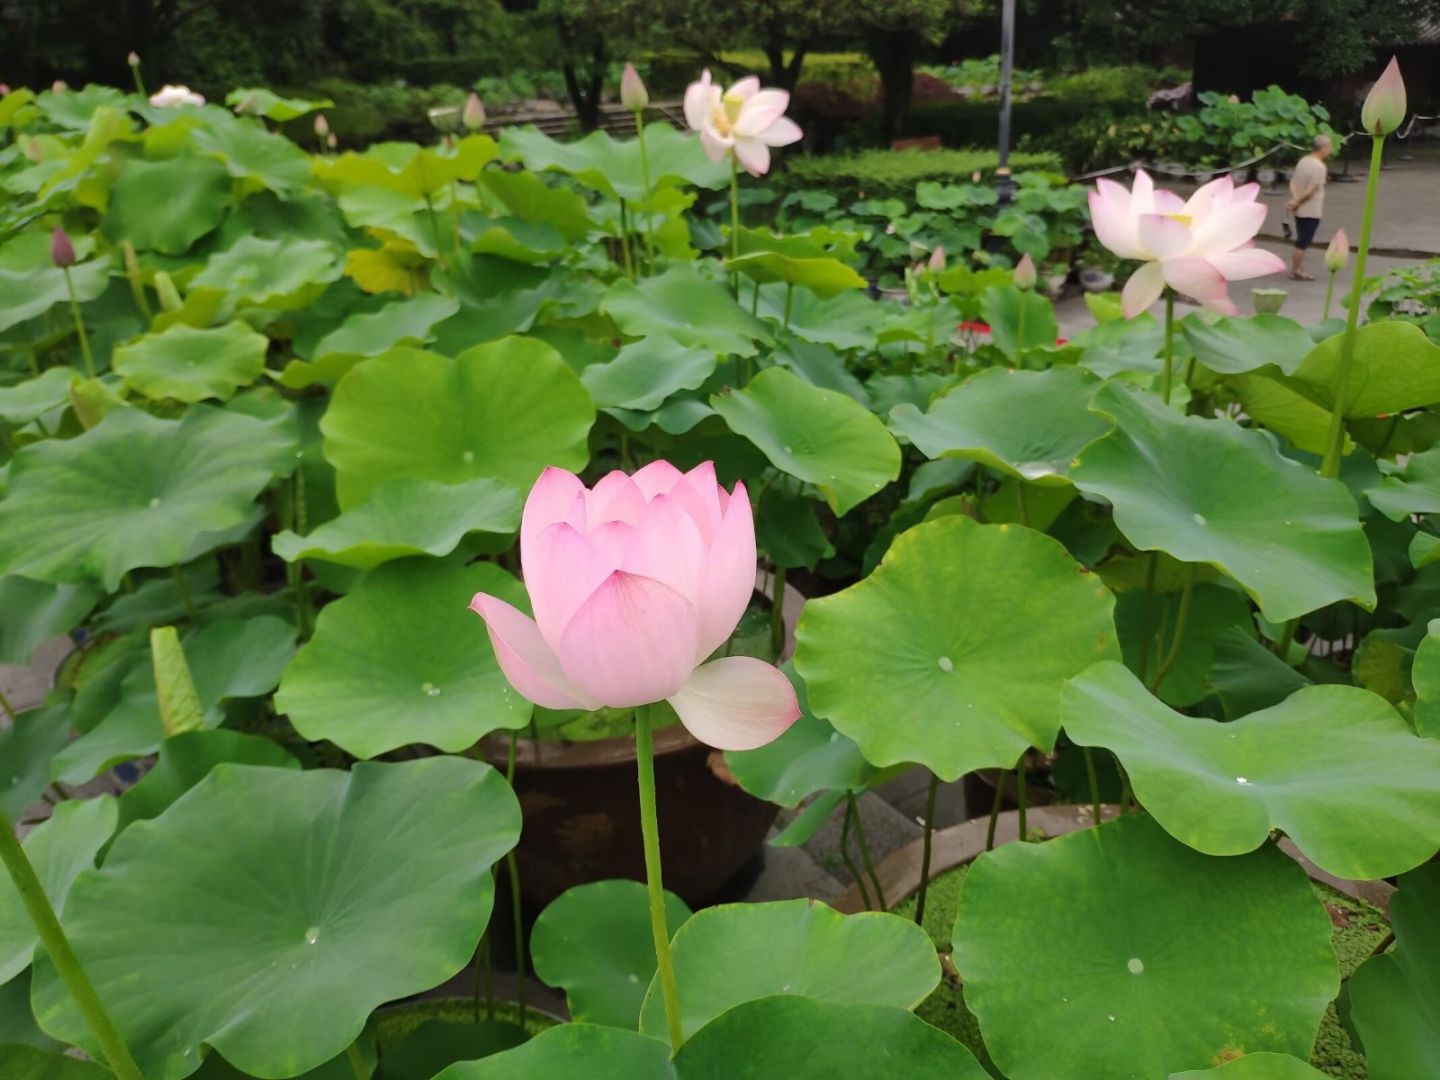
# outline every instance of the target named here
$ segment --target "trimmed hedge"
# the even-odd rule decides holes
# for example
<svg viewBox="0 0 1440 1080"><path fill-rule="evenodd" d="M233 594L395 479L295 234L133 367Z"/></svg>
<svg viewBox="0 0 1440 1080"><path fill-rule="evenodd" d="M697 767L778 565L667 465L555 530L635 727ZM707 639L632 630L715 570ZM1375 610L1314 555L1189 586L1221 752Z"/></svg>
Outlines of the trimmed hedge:
<svg viewBox="0 0 1440 1080"><path fill-rule="evenodd" d="M924 181L968 182L977 171L985 178L991 177L998 164L998 155L994 150L970 148L962 149L925 151L919 150L895 151L885 149L833 155L796 155L786 159L784 167L771 176L771 184L784 190L815 188L830 192L843 201L861 198L912 197L917 184ZM1010 156L1011 171L1063 172L1061 159L1053 153L1017 152Z"/></svg>

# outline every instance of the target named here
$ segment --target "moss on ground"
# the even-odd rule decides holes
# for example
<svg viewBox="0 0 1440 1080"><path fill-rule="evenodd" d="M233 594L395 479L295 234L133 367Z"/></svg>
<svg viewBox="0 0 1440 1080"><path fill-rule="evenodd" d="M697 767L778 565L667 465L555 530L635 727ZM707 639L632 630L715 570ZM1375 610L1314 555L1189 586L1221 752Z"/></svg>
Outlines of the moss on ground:
<svg viewBox="0 0 1440 1080"><path fill-rule="evenodd" d="M915 1011L921 1018L957 1038L988 1064L977 1020L964 1004L963 990L948 958L958 902L968 865L945 872L930 883L923 924L942 956L943 977L940 985ZM1331 941L1338 957L1341 978L1348 978L1387 934L1389 926L1383 911L1322 884L1312 883L1315 893L1330 914L1334 928ZM1337 1080L1368 1080L1368 1070L1331 1005L1326 1010L1311 1058L1313 1066ZM892 909L899 915L914 918L916 898L912 896Z"/></svg>

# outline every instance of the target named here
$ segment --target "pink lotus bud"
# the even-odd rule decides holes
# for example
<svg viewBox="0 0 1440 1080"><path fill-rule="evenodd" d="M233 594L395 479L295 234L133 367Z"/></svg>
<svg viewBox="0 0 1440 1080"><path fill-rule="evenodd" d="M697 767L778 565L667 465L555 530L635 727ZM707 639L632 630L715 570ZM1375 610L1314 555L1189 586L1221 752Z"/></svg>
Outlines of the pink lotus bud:
<svg viewBox="0 0 1440 1080"><path fill-rule="evenodd" d="M338 149L338 139L335 133L332 130L326 137L326 146L332 151Z"/></svg>
<svg viewBox="0 0 1440 1080"><path fill-rule="evenodd" d="M10 87L4 83L0 83L0 98L2 98L10 93Z"/></svg>
<svg viewBox="0 0 1440 1080"><path fill-rule="evenodd" d="M330 130L327 119L322 112L316 115L314 122L314 129L316 136L323 140L329 134Z"/></svg>
<svg viewBox="0 0 1440 1080"><path fill-rule="evenodd" d="M52 84L51 91L57 94L66 92L69 88L68 83L60 79L56 79Z"/></svg>
<svg viewBox="0 0 1440 1080"><path fill-rule="evenodd" d="M141 66L141 60L137 52L131 50L127 56L127 65L133 69Z"/></svg>
<svg viewBox="0 0 1440 1080"><path fill-rule="evenodd" d="M634 112L638 112L646 108L649 102L648 93L644 84L632 63L627 62L624 67L620 87L620 99L624 108Z"/></svg>
<svg viewBox="0 0 1440 1080"><path fill-rule="evenodd" d="M486 114L481 100L477 93L472 91L468 96L462 112L462 122L469 131L473 132L481 130L484 126L486 121Z"/></svg>
<svg viewBox="0 0 1440 1080"><path fill-rule="evenodd" d="M1033 289L1037 280L1037 273L1035 265L1030 255L1026 253L1021 258L1013 270L1013 283L1017 288L1027 291Z"/></svg>
<svg viewBox="0 0 1440 1080"><path fill-rule="evenodd" d="M51 248L51 258L54 265L60 268L68 268L74 265L77 260L74 248L68 236L62 227L57 227L52 231Z"/></svg>
<svg viewBox="0 0 1440 1080"><path fill-rule="evenodd" d="M1368 93L1362 107L1362 124L1367 133L1374 135L1388 135L1397 129L1404 118L1407 106L1406 90L1397 59L1392 57L1390 63Z"/></svg>
<svg viewBox="0 0 1440 1080"><path fill-rule="evenodd" d="M933 273L941 273L946 267L946 254L943 245L937 245L929 257L927 264L927 270Z"/></svg>
<svg viewBox="0 0 1440 1080"><path fill-rule="evenodd" d="M1336 273L1344 269L1348 262L1350 253L1347 236L1343 228L1337 230L1326 250L1325 263L1327 270L1332 273Z"/></svg>
<svg viewBox="0 0 1440 1080"><path fill-rule="evenodd" d="M493 595L476 593L470 607L484 619L499 667L517 693L531 701L555 709L626 708L668 699L686 728L701 741L720 749L752 749L777 739L800 715L792 686L776 667L754 657L732 656L705 661L729 639L751 600L755 579L756 551L752 509L743 483L727 493L716 481L713 462L705 462L686 473L659 459L632 475L612 471L588 490L577 476L558 468L545 469L526 500L520 531L521 559L535 619Z"/></svg>

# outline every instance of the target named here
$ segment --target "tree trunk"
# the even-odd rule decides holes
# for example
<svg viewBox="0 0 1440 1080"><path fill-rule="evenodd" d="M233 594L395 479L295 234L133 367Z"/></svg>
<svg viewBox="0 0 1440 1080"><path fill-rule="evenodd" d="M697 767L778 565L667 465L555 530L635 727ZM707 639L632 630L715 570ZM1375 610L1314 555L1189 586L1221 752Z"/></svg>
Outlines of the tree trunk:
<svg viewBox="0 0 1440 1080"><path fill-rule="evenodd" d="M588 72L582 73L574 60L567 58L561 66L568 94L575 109L580 127L587 133L599 128L599 116L606 62L606 54L603 42L597 40L591 48L591 60ZM563 42L568 38L562 23L561 36Z"/></svg>
<svg viewBox="0 0 1440 1080"><path fill-rule="evenodd" d="M912 96L914 71L915 34L908 30L883 31L872 43L870 50L880 78L883 98L882 127L884 138L888 142L900 136Z"/></svg>

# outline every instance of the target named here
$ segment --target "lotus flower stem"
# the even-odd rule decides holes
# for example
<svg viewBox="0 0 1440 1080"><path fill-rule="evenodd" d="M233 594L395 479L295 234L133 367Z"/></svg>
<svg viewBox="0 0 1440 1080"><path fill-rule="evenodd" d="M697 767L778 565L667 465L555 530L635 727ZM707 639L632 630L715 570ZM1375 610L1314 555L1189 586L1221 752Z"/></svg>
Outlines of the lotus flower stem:
<svg viewBox="0 0 1440 1080"><path fill-rule="evenodd" d="M1098 825L1101 821L1101 805L1097 772L1092 748L1085 746L1082 750L1091 798L1094 823Z"/></svg>
<svg viewBox="0 0 1440 1080"><path fill-rule="evenodd" d="M1319 475L1329 478L1338 477L1344 438L1344 417L1355 348L1355 339L1372 229L1380 169L1385 140L1384 135L1373 135L1372 140L1372 153L1367 183L1363 216L1348 307L1346 327L1342 341L1325 456Z"/></svg>
<svg viewBox="0 0 1440 1080"><path fill-rule="evenodd" d="M840 842L840 854L845 867L858 888L866 910L873 910L872 902L863 876L854 862L849 849L849 839L854 811L852 803L847 801L845 811L843 815Z"/></svg>
<svg viewBox="0 0 1440 1080"><path fill-rule="evenodd" d="M494 1020L493 976L492 971L488 926L486 933L482 936L477 952L472 994L473 1002L473 1023L480 1023L482 996L486 1006L486 1019Z"/></svg>
<svg viewBox="0 0 1440 1080"><path fill-rule="evenodd" d="M737 259L739 255L739 196L738 175L739 169L736 161L732 156L731 166L730 201L731 219L730 256L732 260ZM731 275L731 283L732 291L738 300L739 275L738 271L732 270Z"/></svg>
<svg viewBox="0 0 1440 1080"><path fill-rule="evenodd" d="M1151 692L1158 694L1159 686L1177 659L1182 649L1193 597L1196 576L1196 566L1192 563L1188 570L1180 600L1175 631L1170 648L1160 661L1150 685Z"/></svg>
<svg viewBox="0 0 1440 1080"><path fill-rule="evenodd" d="M1020 366L1024 349L1025 337L1025 323L1027 295L1025 291L1020 291L1017 315L1015 350L1014 362L1016 366Z"/></svg>
<svg viewBox="0 0 1440 1080"><path fill-rule="evenodd" d="M791 318L792 302L794 287L794 282L787 283L784 306L783 319L783 329L788 330Z"/></svg>
<svg viewBox="0 0 1440 1080"><path fill-rule="evenodd" d="M636 126L639 148L646 207L644 214L645 264L647 272L652 272L655 255L651 218L648 205L652 194L648 156L648 150L645 143L643 119L643 109L636 110Z"/></svg>
<svg viewBox="0 0 1440 1080"><path fill-rule="evenodd" d="M1016 486L1017 508L1017 513L1020 525L1029 527L1030 522L1029 518L1028 505L1025 492L1025 481L1019 481Z"/></svg>
<svg viewBox="0 0 1440 1080"><path fill-rule="evenodd" d="M787 568L783 566L776 566L772 572L770 623L770 633L771 659L778 663L785 644L784 603Z"/></svg>
<svg viewBox="0 0 1440 1080"><path fill-rule="evenodd" d="M1026 756L1023 752L1015 768L1016 784L1017 816L1018 838L1021 843L1026 842L1028 836L1027 819L1027 806L1028 784L1026 769Z"/></svg>
<svg viewBox="0 0 1440 1080"><path fill-rule="evenodd" d="M921 873L915 913L915 921L918 926L923 926L930 874L933 825L938 784L938 776L932 772L929 779L925 813Z"/></svg>
<svg viewBox="0 0 1440 1080"><path fill-rule="evenodd" d="M111 1069L120 1080L141 1080L141 1074L69 942L29 859L19 841L7 815L0 810L0 858L24 904L41 942L66 988L78 1006Z"/></svg>
<svg viewBox="0 0 1440 1080"><path fill-rule="evenodd" d="M346 1057L356 1080L369 1080L370 1072L362 1054L356 1043L351 1043L346 1050Z"/></svg>
<svg viewBox="0 0 1440 1080"><path fill-rule="evenodd" d="M1336 277L1338 272L1333 270L1328 272L1328 277L1323 309L1322 316L1322 320L1328 320L1330 315L1332 300Z"/></svg>
<svg viewBox="0 0 1440 1080"><path fill-rule="evenodd" d="M69 296L72 314L81 345L83 355L88 376L92 379L96 377L96 373L93 356L81 313L78 298L73 284L73 280L68 265L62 268ZM1359 265L1363 266L1363 257Z"/></svg>
<svg viewBox="0 0 1440 1080"><path fill-rule="evenodd" d="M1141 651L1136 673L1142 681L1146 678L1149 661L1149 656L1155 634L1153 623L1154 605L1158 567L1158 552L1150 552L1146 576L1145 593L1141 622Z"/></svg>
<svg viewBox="0 0 1440 1080"><path fill-rule="evenodd" d="M626 275L633 280L636 276L635 266L632 257L628 205L626 200L620 199L620 220L621 224L620 239L622 262Z"/></svg>
<svg viewBox="0 0 1440 1080"><path fill-rule="evenodd" d="M525 942L518 863L513 847L505 856L511 899L517 981L517 998L520 1025L523 1029L527 1023ZM512 729L509 740L506 776L507 784L513 791L514 785L518 733Z"/></svg>
<svg viewBox="0 0 1440 1080"><path fill-rule="evenodd" d="M992 804L987 831L986 850L993 850L999 813L1003 804L1006 785L1010 775L1008 771L1001 770L997 774L995 784L995 794Z"/></svg>
<svg viewBox="0 0 1440 1080"><path fill-rule="evenodd" d="M10 722L13 724L16 718L16 713L12 705L3 692L0 692L0 712L3 712Z"/></svg>
<svg viewBox="0 0 1440 1080"><path fill-rule="evenodd" d="M637 766L641 822L652 931L672 1053L678 1051L684 1040L675 978L670 952L670 937L667 924L662 876L655 788L653 740L652 734L654 706L640 706L635 712Z"/></svg>
<svg viewBox="0 0 1440 1080"><path fill-rule="evenodd" d="M431 196L426 192L424 199L432 229L435 245L437 262L443 272L449 273L447 261L441 247L441 229Z"/></svg>
<svg viewBox="0 0 1440 1080"><path fill-rule="evenodd" d="M875 893L878 910L885 911L888 907L881 884L875 871L869 848L868 840L855 796L852 791L848 796L853 816L855 832L863 866Z"/></svg>
<svg viewBox="0 0 1440 1080"><path fill-rule="evenodd" d="M1164 358L1162 381L1162 400L1167 406L1171 401L1172 384L1174 317L1174 290L1167 287L1165 291Z"/></svg>

